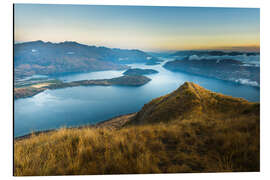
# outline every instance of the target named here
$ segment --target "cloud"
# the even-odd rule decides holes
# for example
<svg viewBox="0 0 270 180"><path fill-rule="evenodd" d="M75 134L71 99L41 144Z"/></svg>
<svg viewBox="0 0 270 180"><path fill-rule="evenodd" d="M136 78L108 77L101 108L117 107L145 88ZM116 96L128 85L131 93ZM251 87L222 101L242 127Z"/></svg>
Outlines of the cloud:
<svg viewBox="0 0 270 180"><path fill-rule="evenodd" d="M211 60L218 60L217 62L218 64L219 60L228 59L232 59L240 61L246 64L245 65L245 66L249 66L247 65L259 67L260 65L260 55L255 55L247 56L246 54L235 56L223 55L225 56L211 56L207 55L203 56L198 56L194 54L194 55L189 56L188 60L200 60L204 59Z"/></svg>

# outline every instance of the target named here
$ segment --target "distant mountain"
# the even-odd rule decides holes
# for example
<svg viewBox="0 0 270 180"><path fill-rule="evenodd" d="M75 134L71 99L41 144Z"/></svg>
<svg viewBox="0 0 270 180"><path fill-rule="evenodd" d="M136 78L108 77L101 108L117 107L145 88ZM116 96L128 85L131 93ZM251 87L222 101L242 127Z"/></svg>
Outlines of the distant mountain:
<svg viewBox="0 0 270 180"><path fill-rule="evenodd" d="M188 58L184 58L183 60L179 60L171 61L167 62L163 67L169 70L173 71L177 71L195 74L218 79L232 81L237 82L243 84L255 86L259 86L260 82L260 68L256 66L251 66L244 63L240 61L232 59L209 59L191 60Z"/></svg>
<svg viewBox="0 0 270 180"><path fill-rule="evenodd" d="M158 59L142 51L137 50L114 49L103 47L90 46L81 44L74 42L67 41L59 43L55 43L39 41L34 41L32 42L28 42L16 44L14 46L14 54L15 76L18 77L31 75L36 74L48 75L53 74L59 73L82 72L105 70L120 69L124 69L128 67L124 64L137 63L145 63L149 60L158 60Z"/></svg>
<svg viewBox="0 0 270 180"><path fill-rule="evenodd" d="M260 55L260 53L258 52L248 52L232 51L228 52L226 51L222 51L206 50L185 50L183 51L178 51L174 53L173 53L169 56L189 56L193 55L202 56L226 56L224 55L231 56L246 55L249 56L256 55Z"/></svg>
<svg viewBox="0 0 270 180"><path fill-rule="evenodd" d="M249 102L241 98L236 98L229 96L227 96L207 90L204 88L194 83L190 82L186 82L176 90L173 92L164 96L157 98L146 104L142 108L131 121L130 124L148 124L164 122L168 122L172 120L194 119L198 116L197 118L208 118L225 119L229 119L233 117L238 117L252 115L257 114L255 115L259 116L259 104Z"/></svg>
<svg viewBox="0 0 270 180"><path fill-rule="evenodd" d="M165 51L161 52L146 52L149 54L155 57L167 57L173 53L175 52L173 51L168 51L164 52Z"/></svg>

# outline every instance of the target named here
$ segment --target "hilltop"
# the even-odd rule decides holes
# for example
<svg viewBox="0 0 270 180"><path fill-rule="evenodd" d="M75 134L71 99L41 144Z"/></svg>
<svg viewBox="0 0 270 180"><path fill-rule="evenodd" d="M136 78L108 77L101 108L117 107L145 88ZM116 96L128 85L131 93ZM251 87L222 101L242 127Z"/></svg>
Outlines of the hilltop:
<svg viewBox="0 0 270 180"><path fill-rule="evenodd" d="M168 95L157 98L146 104L143 107L137 114L135 118L131 123L134 124L144 124L164 122L168 122L175 119L187 119L196 117L200 118L204 117L209 119L213 118L226 119L232 117L237 117L252 113L258 112L259 104L255 103L251 103L241 98L236 98L209 91L198 85L194 83L190 82L186 82L176 90Z"/></svg>
<svg viewBox="0 0 270 180"><path fill-rule="evenodd" d="M260 171L260 165L259 143L260 119L259 115L260 109L260 104L250 102L240 98L236 98L209 91L198 85L190 82L186 82L173 92L167 95L157 98L146 104L140 111L135 114L119 117L102 123L98 125L79 129L68 129L64 128L53 132L35 134L25 139L15 140L14 150L15 176L26 175L102 174L137 173L159 173L194 172L205 172Z"/></svg>

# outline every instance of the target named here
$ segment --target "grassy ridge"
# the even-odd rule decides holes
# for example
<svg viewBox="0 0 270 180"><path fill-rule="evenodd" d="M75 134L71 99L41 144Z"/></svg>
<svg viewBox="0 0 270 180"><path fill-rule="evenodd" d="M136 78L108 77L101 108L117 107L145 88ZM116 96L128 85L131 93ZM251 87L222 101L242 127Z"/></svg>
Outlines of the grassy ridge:
<svg viewBox="0 0 270 180"><path fill-rule="evenodd" d="M169 121L172 119L181 118L187 118L191 117L195 115L200 116L206 115L208 118L223 119L234 117L242 116L246 114L253 114L259 111L259 103L253 103L248 101L241 98L236 98L218 93L215 93L205 89L196 84L189 82L183 83L183 85L173 92L164 96L157 98L146 104L143 107L137 114L135 118L130 124L145 124Z"/></svg>
<svg viewBox="0 0 270 180"><path fill-rule="evenodd" d="M107 127L76 129L61 129L55 132L46 133L32 136L23 140L15 141L14 148L15 167L14 172L15 176L30 175L52 175L87 174L152 173L200 172L259 171L260 167L260 145L259 104L210 92L192 83L186 83L173 93L156 99L144 106L124 127L115 129ZM184 106L178 105L178 100L182 102Z"/></svg>

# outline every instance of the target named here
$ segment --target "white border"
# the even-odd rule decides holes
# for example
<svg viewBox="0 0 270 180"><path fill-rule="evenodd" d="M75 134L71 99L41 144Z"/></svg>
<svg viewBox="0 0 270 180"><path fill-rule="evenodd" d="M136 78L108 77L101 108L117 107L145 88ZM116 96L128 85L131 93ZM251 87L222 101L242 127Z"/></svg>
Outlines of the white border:
<svg viewBox="0 0 270 180"><path fill-rule="evenodd" d="M180 179L178 178L218 180L239 179L251 180L258 179L270 179L270 147L270 134L270 120L268 112L270 105L270 87L268 77L270 77L269 71L270 65L270 58L269 54L270 48L269 40L270 27L269 23L270 13L270 5L269 0L151 0L70 0L2 0L0 6L0 32L0 57L1 86L0 97L1 107L0 146L1 146L0 153L0 173L1 179L13 179L12 172L12 120L13 111L12 110L12 33L13 17L12 4L17 3L70 4L121 5L173 6L222 7L252 7L261 8L261 93L261 173L216 173L184 174L166 174L144 175L117 175L95 176L74 176L46 177L26 177L32 179L78 179L90 179L88 178L100 179L109 178L115 180L145 178L168 179Z"/></svg>
<svg viewBox="0 0 270 180"><path fill-rule="evenodd" d="M47 4L45 3L54 4L77 4L108 5L136 5L157 6L185 6L216 7L260 7L260 5L265 1L261 0L260 1L250 0L200 0L202 1L194 0L14 0L11 2L18 3L36 3Z"/></svg>

